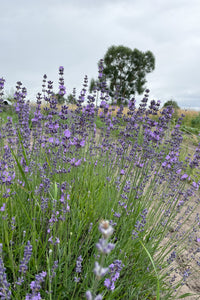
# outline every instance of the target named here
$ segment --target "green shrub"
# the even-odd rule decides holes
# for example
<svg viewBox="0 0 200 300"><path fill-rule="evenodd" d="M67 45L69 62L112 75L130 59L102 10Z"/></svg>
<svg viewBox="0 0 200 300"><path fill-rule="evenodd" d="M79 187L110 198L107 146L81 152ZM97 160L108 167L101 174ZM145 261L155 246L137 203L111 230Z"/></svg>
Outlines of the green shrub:
<svg viewBox="0 0 200 300"><path fill-rule="evenodd" d="M200 112L199 115L195 118L191 120L191 123L192 127L200 129Z"/></svg>

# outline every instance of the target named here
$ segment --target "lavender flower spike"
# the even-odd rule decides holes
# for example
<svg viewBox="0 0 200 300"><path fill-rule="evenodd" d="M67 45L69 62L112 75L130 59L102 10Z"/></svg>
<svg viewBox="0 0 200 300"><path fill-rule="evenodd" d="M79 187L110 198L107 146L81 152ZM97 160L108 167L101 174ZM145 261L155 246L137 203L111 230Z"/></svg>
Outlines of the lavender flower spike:
<svg viewBox="0 0 200 300"><path fill-rule="evenodd" d="M45 278L47 274L46 272L42 271L42 272L36 275L35 277L35 281L32 281L30 285L30 287L32 291L32 293L31 294L27 294L25 300L42 300L42 298L41 298L39 290L41 289L41 283L45 281Z"/></svg>
<svg viewBox="0 0 200 300"><path fill-rule="evenodd" d="M108 239L112 234L114 230L112 226L108 223L110 222L106 220L102 220L100 221L99 230L102 234L103 238L99 239L99 241L96 245L97 249L104 255L108 254L114 249L115 245L111 243L108 243ZM102 266L96 261L95 263L95 267L93 271L96 276L96 280L98 280L102 277L108 272L109 268L105 268ZM86 295L87 300L102 300L103 298L104 297L100 294L93 298L92 294L89 290L88 292L87 290Z"/></svg>
<svg viewBox="0 0 200 300"><path fill-rule="evenodd" d="M103 298L101 294L97 295L94 299L90 291L87 291L85 295L87 300L102 300Z"/></svg>
<svg viewBox="0 0 200 300"><path fill-rule="evenodd" d="M109 223L110 222L106 220L102 220L100 223L99 228L99 230L102 234L105 239L109 238L113 233L114 229L113 228Z"/></svg>
<svg viewBox="0 0 200 300"><path fill-rule="evenodd" d="M27 265L31 257L32 253L32 244L31 246L30 241L28 241L26 247L25 245L24 253L24 257L20 263L19 272L23 274L27 271L28 268Z"/></svg>
<svg viewBox="0 0 200 300"><path fill-rule="evenodd" d="M107 242L105 239L99 239L99 241L100 242L96 243L97 250L98 249L101 253L108 254L114 249L115 245L116 244L108 243Z"/></svg>
<svg viewBox="0 0 200 300"><path fill-rule="evenodd" d="M17 282L16 283L17 285L21 285L24 281L24 279L23 275L25 275L25 274L28 269L28 263L30 260L32 253L32 244L31 246L30 241L28 241L26 246L25 247L24 252L24 256L22 260L20 261L19 272L20 274L21 272L21 277L19 277Z"/></svg>
<svg viewBox="0 0 200 300"><path fill-rule="evenodd" d="M109 268L103 268L102 265L101 267L97 261L95 263L94 273L97 277L98 278L100 279L102 277L108 272Z"/></svg>
<svg viewBox="0 0 200 300"><path fill-rule="evenodd" d="M93 300L93 299L92 295L90 291L87 291L85 295L87 300Z"/></svg>
<svg viewBox="0 0 200 300"><path fill-rule="evenodd" d="M0 255L0 297L2 299L11 299L11 291L9 289L10 284L9 284L7 280L7 276L5 272L6 270L4 266L3 261ZM0 244L0 254L2 253L2 244Z"/></svg>

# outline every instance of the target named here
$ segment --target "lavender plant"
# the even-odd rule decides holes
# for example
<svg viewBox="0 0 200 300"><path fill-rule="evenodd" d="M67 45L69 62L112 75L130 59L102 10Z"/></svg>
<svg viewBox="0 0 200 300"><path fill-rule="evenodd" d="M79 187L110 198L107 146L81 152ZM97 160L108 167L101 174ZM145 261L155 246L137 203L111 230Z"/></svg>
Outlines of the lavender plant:
<svg viewBox="0 0 200 300"><path fill-rule="evenodd" d="M93 288L93 292L95 292L96 284L97 280L101 279L101 277L104 277L107 272L108 272L109 268L104 268L102 265L103 262L106 254L108 254L114 249L115 245L116 244L110 243L108 241L109 237L113 234L113 228L109 223L109 221L102 220L100 223L99 227L99 231L101 232L103 237L101 239L100 238L98 243L96 243L96 246L98 250L101 254L100 259L100 265L98 261L95 261L95 267L93 271L96 277L94 283ZM87 300L92 300L92 299L96 300L100 300L104 298L103 297L101 294L99 294L93 298L91 291L87 290L86 295Z"/></svg>
<svg viewBox="0 0 200 300"><path fill-rule="evenodd" d="M142 299L177 299L182 293L182 298L187 297L182 292L182 286L190 285L192 280L198 283L200 230L199 225L199 179L193 175L199 171L200 145L198 146L194 156L180 157L183 138L180 129L182 117L173 126L171 122L173 110L170 106L160 111L160 103L149 99L149 90L146 90L143 98L137 108L135 98L130 99L125 112L123 105L116 108L109 106L109 93L106 82L102 75L102 64L99 64L99 85L89 94L87 90L88 79L86 75L79 97L74 93L77 104L73 111L67 106L58 107L52 83L44 74L41 93L38 93L34 110L30 106L25 89L19 81L16 86L15 101L16 119L8 117L7 121L1 120L0 137L0 241L2 248L0 259L1 270L0 285L2 299L86 299ZM64 83L64 67L59 67L59 93L63 95L67 92ZM5 80L0 78L0 97L2 97ZM199 292L198 285L192 288L194 300ZM101 222L98 229L99 222L102 216L108 221ZM103 237L98 240L99 230ZM95 243L99 253L95 253ZM117 101L117 92L113 101Z"/></svg>

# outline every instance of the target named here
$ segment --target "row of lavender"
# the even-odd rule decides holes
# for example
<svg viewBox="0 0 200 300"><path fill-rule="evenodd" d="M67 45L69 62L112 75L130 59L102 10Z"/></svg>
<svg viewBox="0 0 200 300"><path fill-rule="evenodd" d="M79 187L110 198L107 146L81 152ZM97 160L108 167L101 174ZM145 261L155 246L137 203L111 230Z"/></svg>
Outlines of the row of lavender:
<svg viewBox="0 0 200 300"><path fill-rule="evenodd" d="M15 96L16 102L15 111L19 119L15 124L10 116L2 126L0 133L0 180L1 184L0 205L1 228L0 243L0 299L90 299L160 299L176 298L182 285L186 283L189 277L195 276L200 264L198 255L200 238L199 227L199 178L189 177L193 170L199 168L200 146L194 156L180 160L180 151L183 138L180 131L181 118L174 128L170 127L173 109L169 107L162 111L156 122L153 117L159 112L159 101L149 101L148 89L137 109L134 97L129 101L127 114L123 114L123 106L119 107L116 115L112 115L112 108L108 106L109 94L105 83L102 79L102 70L100 64L99 77L101 82L91 95L87 93L87 77L85 78L83 88L77 100L77 107L73 112L65 105L58 111L57 102L53 95L53 83L44 75L42 93L38 93L34 115L30 118L32 108L26 98L26 90L18 81ZM177 263L185 249L189 249L188 263L180 268ZM59 72L60 95L65 95L63 74L64 70L61 66ZM3 94L4 79L0 79L0 98ZM194 271L189 266L189 260L195 264ZM100 117L102 128L95 127ZM100 96L100 107L94 106ZM47 104L42 109L42 100Z"/></svg>

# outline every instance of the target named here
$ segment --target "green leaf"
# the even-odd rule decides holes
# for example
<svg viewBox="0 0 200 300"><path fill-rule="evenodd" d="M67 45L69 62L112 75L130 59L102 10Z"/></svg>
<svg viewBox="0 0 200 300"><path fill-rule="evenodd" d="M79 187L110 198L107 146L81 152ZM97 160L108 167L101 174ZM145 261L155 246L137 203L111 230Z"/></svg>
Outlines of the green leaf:
<svg viewBox="0 0 200 300"><path fill-rule="evenodd" d="M10 148L11 152L14 157L17 164L19 170L21 174L23 179L25 182L27 189L31 192L32 192L29 184L25 173L23 169L22 168L21 163L20 165L19 161L12 148Z"/></svg>
<svg viewBox="0 0 200 300"><path fill-rule="evenodd" d="M146 252L153 266L154 270L156 274L157 280L157 288L156 299L159 300L160 298L160 287L159 276L156 269L155 265L150 253L149 252L147 248L146 248L141 240L139 240L140 243Z"/></svg>
<svg viewBox="0 0 200 300"><path fill-rule="evenodd" d="M190 293L186 293L182 295L177 299L182 299L187 297L190 296L195 296L195 294Z"/></svg>
<svg viewBox="0 0 200 300"><path fill-rule="evenodd" d="M18 135L20 143L22 147L22 150L24 157L25 160L26 162L27 167L29 165L28 160L26 154L26 152L24 146L22 142L22 139L19 128L18 131Z"/></svg>
<svg viewBox="0 0 200 300"><path fill-rule="evenodd" d="M17 164L19 170L26 185L26 187L31 196L35 201L40 209L41 209L41 208L38 201L37 200L34 196L33 192L31 188L27 179L27 177L19 161L12 148L10 148L11 152L14 157Z"/></svg>

